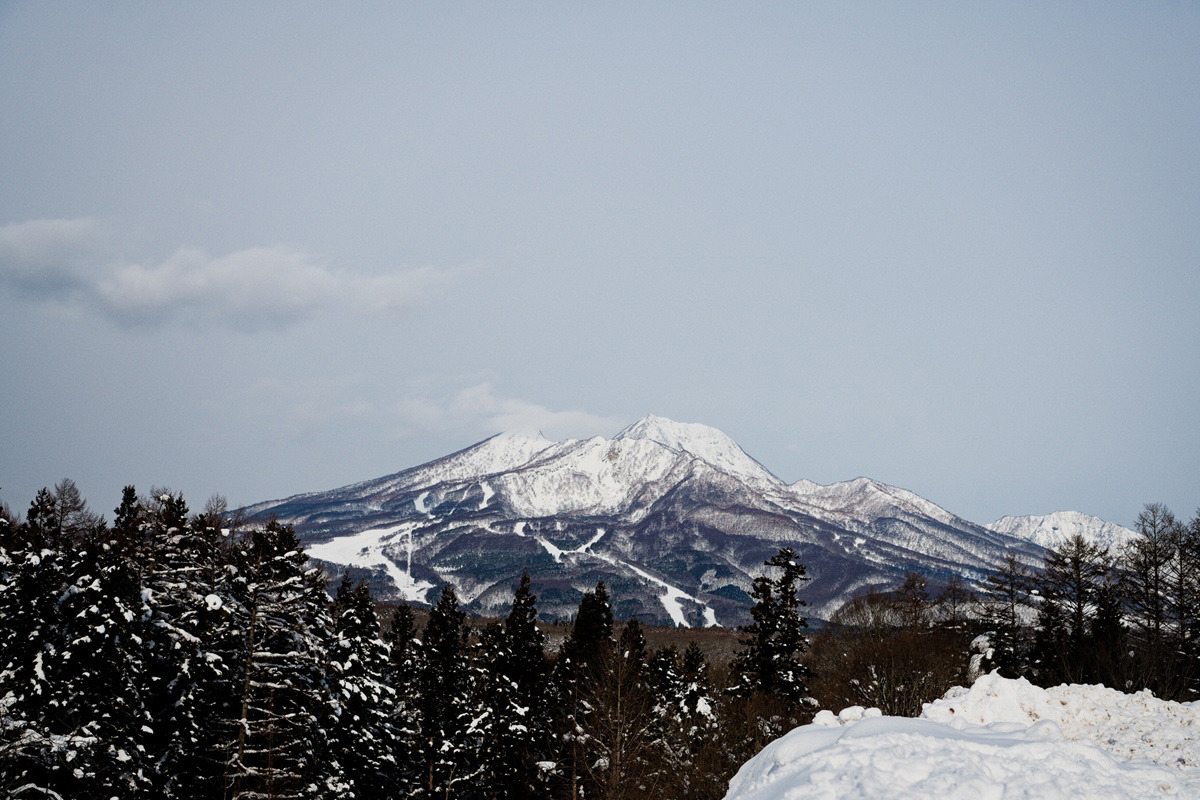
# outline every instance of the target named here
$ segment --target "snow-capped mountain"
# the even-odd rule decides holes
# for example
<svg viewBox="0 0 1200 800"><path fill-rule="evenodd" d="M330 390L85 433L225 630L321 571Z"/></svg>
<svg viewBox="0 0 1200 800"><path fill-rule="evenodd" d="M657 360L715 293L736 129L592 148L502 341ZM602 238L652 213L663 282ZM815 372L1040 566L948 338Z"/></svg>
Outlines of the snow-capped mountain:
<svg viewBox="0 0 1200 800"><path fill-rule="evenodd" d="M1121 548L1140 536L1135 531L1080 512L1072 511L1064 511L1040 516L1006 516L986 526L991 530L1029 541L1048 549L1059 548L1077 534L1115 555Z"/></svg>
<svg viewBox="0 0 1200 800"><path fill-rule="evenodd" d="M863 478L827 486L801 481L791 485L781 481L718 429L649 415L613 436L556 442L517 434L500 434L440 459L375 480L245 508L251 519L274 515L295 526L315 559L369 570L379 595L424 601L432 588L451 581L466 607L481 613L503 612L522 568L528 568L539 595L539 609L548 617L569 617L583 592L602 578L609 586L619 617L635 613L645 621L693 625L742 623L751 604L748 592L764 561L784 545L795 547L813 580L803 588L813 618L824 618L855 591L896 586L908 570L923 572L936 583L955 573L979 580L1009 552L1031 565L1040 564L1040 545L969 522L908 491Z"/></svg>

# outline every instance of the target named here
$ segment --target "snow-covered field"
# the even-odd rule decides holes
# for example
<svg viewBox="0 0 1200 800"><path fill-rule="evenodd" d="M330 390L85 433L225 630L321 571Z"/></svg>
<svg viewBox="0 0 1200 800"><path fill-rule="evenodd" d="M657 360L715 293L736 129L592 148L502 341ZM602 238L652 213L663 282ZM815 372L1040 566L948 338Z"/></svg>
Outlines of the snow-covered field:
<svg viewBox="0 0 1200 800"><path fill-rule="evenodd" d="M837 715L822 710L811 725L801 726L772 743L741 768L730 784L725 800L790 800L960 798L975 800L1178 797L1200 798L1200 704L1181 704L1157 699L1149 692L1126 694L1100 686L1065 685L1041 690L1023 679L1009 680L994 674L982 676L970 689L958 687L925 707L920 719L884 717L876 709L849 708Z"/></svg>

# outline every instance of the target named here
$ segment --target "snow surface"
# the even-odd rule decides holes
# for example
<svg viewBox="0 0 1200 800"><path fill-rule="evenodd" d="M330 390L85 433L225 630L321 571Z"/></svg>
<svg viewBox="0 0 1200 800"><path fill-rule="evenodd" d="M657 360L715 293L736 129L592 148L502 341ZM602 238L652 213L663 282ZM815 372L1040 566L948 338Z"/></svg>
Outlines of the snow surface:
<svg viewBox="0 0 1200 800"><path fill-rule="evenodd" d="M407 537L409 567L411 567L411 524L402 524L396 526L366 530L352 536L339 537L328 542L312 545L307 548L308 555L312 558L338 564L363 567L383 566L404 600L426 602L426 593L435 587L430 582L413 580L409 569L402 570L397 563L397 558L386 555L384 549L393 546L400 534Z"/></svg>
<svg viewBox="0 0 1200 800"><path fill-rule="evenodd" d="M803 502L827 512L833 512L861 522L871 522L881 517L892 516L897 512L927 516L948 525L958 518L934 503L908 490L863 477L854 479L826 485L821 485L808 480L801 480L789 486L794 495Z"/></svg>
<svg viewBox="0 0 1200 800"><path fill-rule="evenodd" d="M1063 511L1041 516L1005 516L987 526L990 530L1028 540L1048 549L1061 547L1077 534L1089 542L1096 544L1113 554L1130 542L1138 538L1139 534L1134 531L1096 517L1075 511Z"/></svg>
<svg viewBox="0 0 1200 800"><path fill-rule="evenodd" d="M926 705L920 719L881 716L877 709L850 708L835 716L830 710L818 713L812 724L799 727L774 742L740 768L731 783L725 800L780 800L852 798L867 800L926 800L931 797L981 800L1095 798L1200 797L1200 707L1159 700L1148 692L1127 695L1105 687L1070 685L1041 690L1023 679L1009 680L994 673L980 677L970 689L955 687L941 699Z"/></svg>
<svg viewBox="0 0 1200 800"><path fill-rule="evenodd" d="M649 582L659 585L665 589L665 594L659 597L660 602L674 623L678 627L691 627L687 621L682 607L681 600L688 600L698 605L702 605L696 598L631 564L613 560L612 563L618 563ZM706 626L716 625L715 613L709 606L703 606L703 612Z"/></svg>
<svg viewBox="0 0 1200 800"><path fill-rule="evenodd" d="M783 483L749 455L731 438L720 430L698 423L682 423L654 415L648 415L621 431L614 437L614 441L643 439L655 442L677 453L687 453L721 470L735 475L749 482L774 486Z"/></svg>

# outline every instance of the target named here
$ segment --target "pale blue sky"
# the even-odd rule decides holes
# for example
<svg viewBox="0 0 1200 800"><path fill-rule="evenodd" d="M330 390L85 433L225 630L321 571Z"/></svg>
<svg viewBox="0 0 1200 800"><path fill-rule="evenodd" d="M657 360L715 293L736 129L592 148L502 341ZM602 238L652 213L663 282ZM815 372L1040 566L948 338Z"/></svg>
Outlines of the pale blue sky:
<svg viewBox="0 0 1200 800"><path fill-rule="evenodd" d="M123 483L171 485L198 507L214 491L240 504L377 477L460 448L504 428L539 428L552 437L610 434L648 412L720 427L782 479L828 482L864 475L908 488L971 520L1073 508L1129 525L1145 502L1162 501L1189 517L1200 498L1200 4L984 4L476 4L0 4L0 497L22 512L38 487L70 475L99 510L115 507Z"/></svg>

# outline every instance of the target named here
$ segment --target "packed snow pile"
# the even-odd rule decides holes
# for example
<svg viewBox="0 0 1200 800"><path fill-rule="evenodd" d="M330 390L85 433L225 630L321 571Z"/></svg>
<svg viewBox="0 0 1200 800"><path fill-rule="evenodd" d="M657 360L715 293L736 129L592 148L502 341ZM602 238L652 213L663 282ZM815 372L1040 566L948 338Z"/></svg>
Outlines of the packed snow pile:
<svg viewBox="0 0 1200 800"><path fill-rule="evenodd" d="M1028 726L1046 720L1053 720L1067 740L1091 742L1122 759L1146 759L1165 766L1200 768L1200 707L1157 699L1148 691L1128 694L1102 686L1086 685L1065 685L1044 689L1034 686L1024 679L1009 680L993 673L979 678L969 690L959 687L952 689L941 699L926 705L921 717L944 723L952 723L958 718L977 725L993 723L1021 723Z"/></svg>
<svg viewBox="0 0 1200 800"><path fill-rule="evenodd" d="M1147 691L1130 695L1100 686L1073 685L1042 689L1022 679L1008 680L994 673L980 678L970 689L954 688L938 701L926 705L921 719L883 717L876 709L849 708L838 715L822 710L810 725L802 726L772 743L742 767L732 781L725 800L773 800L854 798L899 800L936 797L982 800L1085 798L1200 797L1200 706L1159 700Z"/></svg>

